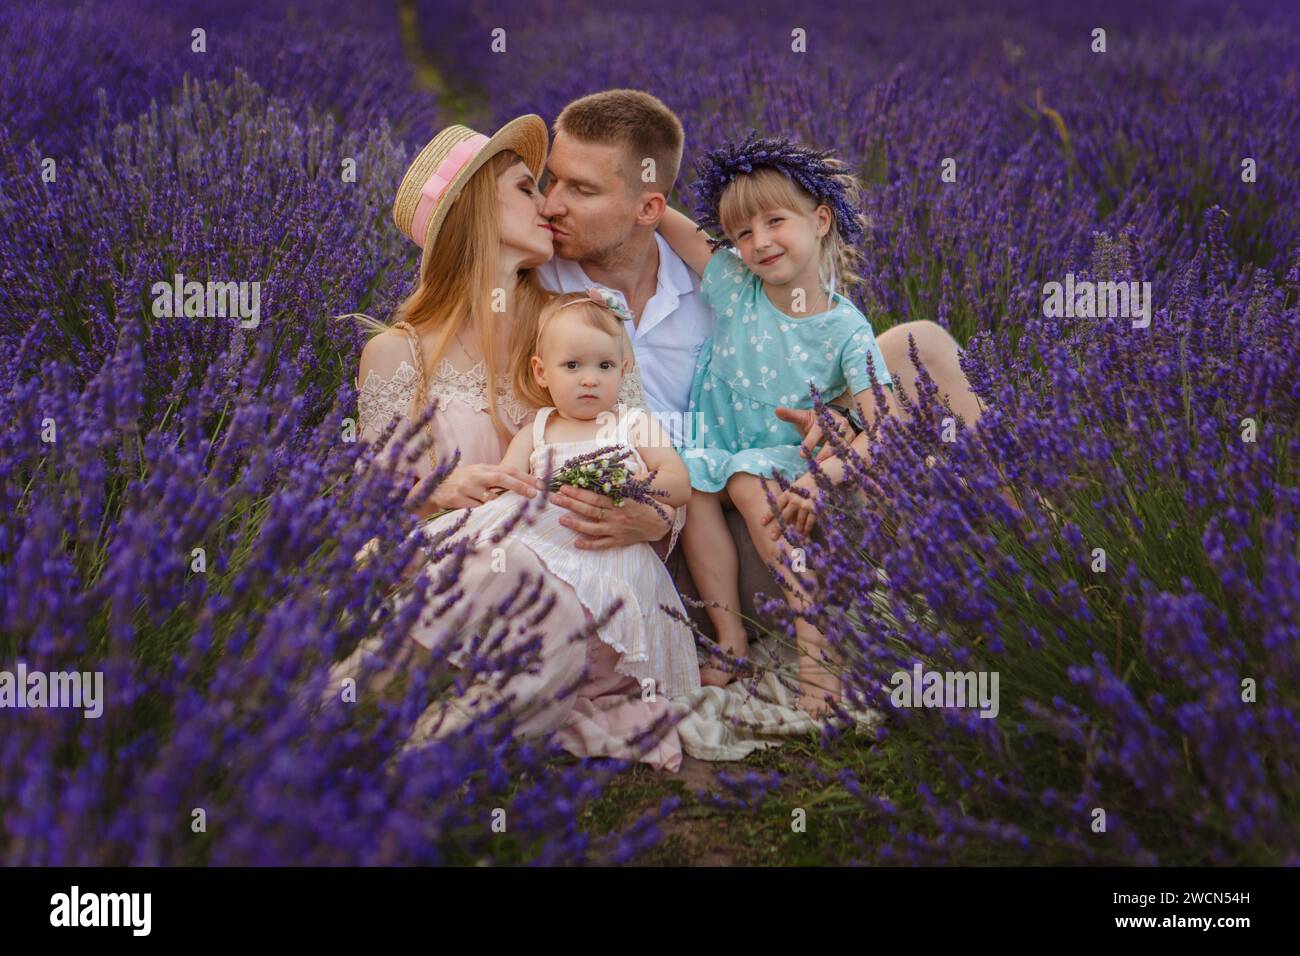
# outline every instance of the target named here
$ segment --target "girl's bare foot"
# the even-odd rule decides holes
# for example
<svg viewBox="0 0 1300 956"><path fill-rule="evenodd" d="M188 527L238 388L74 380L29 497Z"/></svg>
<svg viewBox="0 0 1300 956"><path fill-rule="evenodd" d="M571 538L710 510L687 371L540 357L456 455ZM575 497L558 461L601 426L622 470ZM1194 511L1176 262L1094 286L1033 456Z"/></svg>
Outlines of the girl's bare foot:
<svg viewBox="0 0 1300 956"><path fill-rule="evenodd" d="M796 703L797 709L806 713L815 719L821 719L833 713L831 706L827 699L828 695L824 691L816 690L805 690L800 695Z"/></svg>
<svg viewBox="0 0 1300 956"><path fill-rule="evenodd" d="M743 630L736 634L730 634L719 637L719 648L727 657L728 668L706 667L700 669L701 684L707 686L726 686L736 679L747 668L748 638Z"/></svg>
<svg viewBox="0 0 1300 956"><path fill-rule="evenodd" d="M839 676L828 668L825 662L801 656L799 663L799 676L800 692L796 705L798 709L818 719L828 716L832 711L831 701L837 704L841 701L841 682Z"/></svg>

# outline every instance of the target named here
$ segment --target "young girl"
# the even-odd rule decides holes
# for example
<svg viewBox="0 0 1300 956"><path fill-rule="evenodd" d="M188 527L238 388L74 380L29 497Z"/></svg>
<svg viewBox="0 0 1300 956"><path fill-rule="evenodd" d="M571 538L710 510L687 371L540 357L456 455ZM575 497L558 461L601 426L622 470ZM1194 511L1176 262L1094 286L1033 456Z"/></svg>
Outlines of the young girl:
<svg viewBox="0 0 1300 956"><path fill-rule="evenodd" d="M686 469L657 420L643 409L618 404L619 387L633 364L632 348L623 326L623 306L613 294L593 288L589 293L568 293L549 302L540 313L537 339L531 365L539 399L549 404L538 411L531 427L518 431L500 463L544 478L550 450L552 471L558 472L570 459L610 446L633 451L624 462L632 475L658 469L653 487L668 494L659 500L676 507L685 503L692 493ZM594 552L575 548L576 532L559 524L565 510L548 502L540 511L534 506L507 534L536 554L551 572L571 585L585 608L598 620L621 598L622 606L599 631L600 639L621 654L614 670L643 682L653 680L652 692L672 697L700 688L697 654L692 631L661 608L664 604L686 614L669 573L648 543ZM456 533L483 547L492 547L494 534L529 502L514 491L505 492L470 511L465 527ZM464 517L464 510L452 512L424 525L426 534L435 539Z"/></svg>
<svg viewBox="0 0 1300 956"><path fill-rule="evenodd" d="M739 614L738 561L723 513L724 506L741 511L758 553L770 564L779 558L765 487L769 480L783 518L804 533L811 530L817 485L800 453L800 431L774 414L777 406L812 408L809 386L815 383L825 402L851 394L866 422L874 418L873 381L891 382L868 321L848 299L835 293L835 280L859 281L852 269L862 229L855 182L838 160L789 141L751 138L725 146L703 157L696 193L705 214L700 229L722 230L734 250L706 237L688 218L670 209L661 220L660 231L684 261L702 275L701 296L716 316L713 334L700 353L690 395L689 418L697 431L682 449L693 489L681 542L700 597L717 605L707 609L723 650L739 659L747 656L747 636ZM799 656L800 708L816 716L827 712L827 698L838 700L841 683L821 659L828 650L819 632L803 618L796 623ZM726 684L735 674L708 667L701 674L705 684ZM798 582L787 598L796 612L806 609L806 594ZM794 483L794 491L782 493L769 476L775 471ZM827 461L825 470L834 481L842 474L842 463Z"/></svg>

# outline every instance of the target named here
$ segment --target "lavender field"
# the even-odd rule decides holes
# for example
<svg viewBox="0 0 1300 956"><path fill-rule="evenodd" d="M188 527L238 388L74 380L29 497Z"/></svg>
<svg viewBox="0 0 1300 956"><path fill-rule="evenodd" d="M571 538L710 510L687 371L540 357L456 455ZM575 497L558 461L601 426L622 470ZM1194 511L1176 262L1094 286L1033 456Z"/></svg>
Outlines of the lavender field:
<svg viewBox="0 0 1300 956"><path fill-rule="evenodd" d="M7 865L618 863L1300 865L1300 15L1291 3L1190 2L809 4L489 2L13 2L0 18L0 672L102 672L102 711L0 707L0 862ZM616 86L651 91L681 116L688 141L673 203L691 213L694 160L753 129L833 149L859 173L869 220L858 303L878 332L903 321L934 320L966 346L965 372L988 409L976 429L952 420L940 397L924 388L909 420L881 424L874 458L825 495L823 532L802 543L822 582L812 617L844 655L846 692L886 716L878 735L826 733L732 764L672 775L610 761L579 761L492 718L421 750L402 746L420 712L464 678L436 654L354 707L320 707L329 665L375 634L398 656L408 627L431 601L453 620L475 596L458 588L455 561L396 615L389 592L414 554L404 488L365 464L374 451L352 438L362 329L335 316L359 311L386 319L414 279L420 255L389 220L394 191L412 155L449 122L489 131L525 112L551 121L572 98ZM999 673L1000 713L896 707L889 675L915 668ZM219 320L160 310L153 286L176 278L260 283L256 314ZM1130 320L1052 314L1045 287L1066 282L1149 282L1150 314ZM524 590L496 610L499 627L528 627L546 598ZM794 633L783 602L774 603L770 625ZM526 668L528 650L481 666Z"/></svg>

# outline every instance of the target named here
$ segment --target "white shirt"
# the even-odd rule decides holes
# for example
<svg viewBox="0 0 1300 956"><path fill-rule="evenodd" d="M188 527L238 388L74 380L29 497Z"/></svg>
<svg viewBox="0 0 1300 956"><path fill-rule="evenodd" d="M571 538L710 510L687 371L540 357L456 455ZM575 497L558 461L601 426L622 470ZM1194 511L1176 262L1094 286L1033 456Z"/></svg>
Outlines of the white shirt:
<svg viewBox="0 0 1300 956"><path fill-rule="evenodd" d="M640 371L650 411L654 412L676 442L680 442L697 356L713 330L714 314L702 301L699 292L699 279L656 231L659 256L656 290L644 307L637 323L625 323ZM591 280L577 262L556 257L538 268L539 279L545 288L558 292L580 292L594 286L608 288ZM609 289L629 308L626 297L619 289Z"/></svg>

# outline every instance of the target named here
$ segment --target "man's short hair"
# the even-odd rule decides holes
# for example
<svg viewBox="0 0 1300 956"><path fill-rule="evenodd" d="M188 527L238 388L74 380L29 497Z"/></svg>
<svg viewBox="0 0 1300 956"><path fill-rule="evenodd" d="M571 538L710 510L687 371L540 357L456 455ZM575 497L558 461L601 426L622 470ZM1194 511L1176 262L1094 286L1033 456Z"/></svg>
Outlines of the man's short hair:
<svg viewBox="0 0 1300 956"><path fill-rule="evenodd" d="M684 130L676 114L654 95L633 89L614 89L587 95L571 102L561 111L554 124L554 132L567 134L581 141L606 145L623 145L626 151L624 174L630 189L638 192L642 189L668 194L675 184L680 168L684 144ZM653 182L642 182L642 162L647 157L653 159L656 176Z"/></svg>

